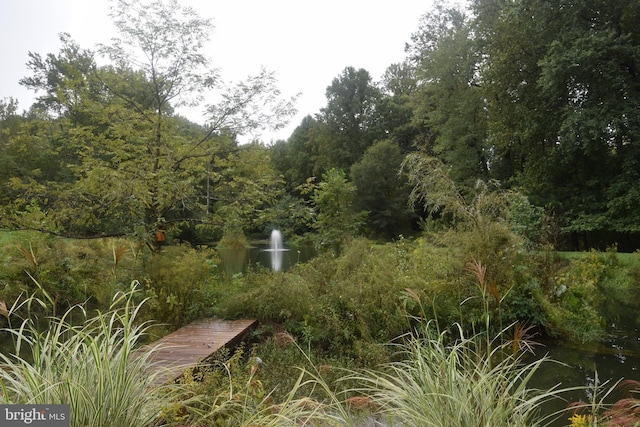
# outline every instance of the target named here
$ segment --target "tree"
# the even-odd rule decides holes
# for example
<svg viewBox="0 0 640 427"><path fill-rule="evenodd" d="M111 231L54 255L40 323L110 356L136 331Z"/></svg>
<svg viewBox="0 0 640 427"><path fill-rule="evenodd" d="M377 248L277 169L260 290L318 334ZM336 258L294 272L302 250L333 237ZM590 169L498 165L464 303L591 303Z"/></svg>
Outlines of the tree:
<svg viewBox="0 0 640 427"><path fill-rule="evenodd" d="M461 188L472 189L477 179L489 179L491 150L487 142L487 128L486 106L481 85L480 70L483 57L475 42L472 20L460 9L438 1L432 11L422 17L419 30L412 35L412 44L408 46L409 59L416 69L415 73L420 84L413 96L414 104L414 118L416 125L426 130L416 144L443 161L451 170L451 177Z"/></svg>
<svg viewBox="0 0 640 427"><path fill-rule="evenodd" d="M318 147L319 157L323 157L326 165L320 172L333 168L348 170L352 164L359 160L366 149L380 136L377 124L379 116L377 105L381 95L379 89L372 83L370 75L366 70L348 67L343 70L341 75L333 80L331 85L326 89L327 106L321 109L320 118L327 127Z"/></svg>
<svg viewBox="0 0 640 427"><path fill-rule="evenodd" d="M303 192L311 193L311 203L314 209L315 213L311 226L318 231L320 248L328 250L340 251L344 243L356 235L362 226L366 213L354 210L353 201L357 189L352 183L348 181L345 172L335 169L331 169L323 175L321 183L315 184L310 180L303 187Z"/></svg>
<svg viewBox="0 0 640 427"><path fill-rule="evenodd" d="M76 171L82 173L82 155L92 149L86 138L101 132L100 128L110 117L105 117L94 125L89 126L90 121L105 110L99 106L108 97L103 86L93 72L95 65L92 52L80 48L66 33L60 36L62 46L58 55L50 54L43 58L39 54L30 53L29 67L33 74L21 80L22 85L41 93L24 122L24 129L9 139L8 144L29 149L35 155L27 157L23 152L21 161L26 166L13 173L9 180L5 182L5 190L10 196L3 221L8 228L34 228L58 233L66 227L68 233L73 234L76 228L71 223L81 227L89 227L92 206L76 192L69 191L77 181ZM72 214L72 207L87 203L84 208ZM40 159L34 163L33 158Z"/></svg>
<svg viewBox="0 0 640 427"><path fill-rule="evenodd" d="M34 155L24 160L32 160L27 164L20 161L23 156L25 147L13 143L18 137L23 126L24 119L17 114L18 104L16 100L10 98L8 99L0 99L0 182L6 182L11 178L16 175L22 174L25 169L29 170L35 167L33 161L37 154L34 150ZM8 197L6 193L7 188L1 188L0 197L0 201L4 202L8 201Z"/></svg>
<svg viewBox="0 0 640 427"><path fill-rule="evenodd" d="M368 212L367 223L372 232L393 238L404 232L410 231L410 222L414 215L408 204L410 190L405 176L400 174L400 170L404 157L398 145L389 140L382 140L369 147L360 161L354 164L351 169L352 180L357 189L354 202L355 209Z"/></svg>
<svg viewBox="0 0 640 427"><path fill-rule="evenodd" d="M565 230L577 234L598 232L639 232L640 189L638 182L640 151L636 142L640 126L636 112L640 106L639 52L640 32L632 22L640 16L640 6L634 1L607 2L596 0L583 0L569 3L534 0L507 2L480 0L474 2L487 55L486 90L491 120L491 135L503 157L509 160L517 179L535 204L547 206L564 219Z"/></svg>
<svg viewBox="0 0 640 427"><path fill-rule="evenodd" d="M112 63L106 66L96 66L93 52L81 49L68 38L64 38L60 56L49 55L45 61L33 53L29 65L34 75L23 80L28 87L45 92L38 104L45 112L53 130L51 143L60 145L54 149L64 157L63 164L69 168L69 179L64 182L48 182L34 201L51 216L63 234L88 236L136 234L146 238L161 228L171 227L186 221L206 221L212 197L200 184L211 180L211 164L219 154L235 144L235 135L251 132L270 125L278 126L293 113L292 99L282 99L273 74L263 70L258 75L233 85L227 85L220 81L203 51L211 29L210 20L202 19L191 9L180 6L176 0L147 2L119 0L112 9L112 16L120 35L109 45L101 45L100 50ZM192 124L176 114L176 108L187 105L198 105L210 91L217 91L220 102L205 104L208 120L204 126ZM26 190L34 184L25 178L19 183ZM14 225L27 226L14 217Z"/></svg>
<svg viewBox="0 0 640 427"><path fill-rule="evenodd" d="M391 139L406 152L410 151L413 140L418 131L412 122L411 94L415 91L417 85L413 69L406 63L391 65L385 75L382 89L375 84L366 70L346 67L327 89L327 104L318 115L305 117L286 142L282 141L275 145L273 158L288 184L289 191L304 183L307 178L321 176L332 168L348 171L376 141L383 139Z"/></svg>
<svg viewBox="0 0 640 427"><path fill-rule="evenodd" d="M294 191L297 187L305 183L308 178L316 175L317 158L317 154L315 141L322 125L315 119L308 114L294 130L290 137L285 141L278 141L272 148L272 159L276 167L285 178L288 192Z"/></svg>
<svg viewBox="0 0 640 427"><path fill-rule="evenodd" d="M382 78L382 96L379 102L378 110L380 115L379 122L380 132L386 139L390 139L396 143L403 153L407 153L413 150L413 144L425 130L414 119L414 102L419 86L415 68L408 60L404 62L390 65L385 72Z"/></svg>
<svg viewBox="0 0 640 427"><path fill-rule="evenodd" d="M210 191L214 199L211 216L207 224L202 224L200 228L215 232L219 230L230 236L244 235L253 231L262 232L268 225L273 224L274 213L273 206L283 193L283 183L273 168L269 157L270 153L268 149L260 144L254 142L240 147L216 161L216 178L211 183Z"/></svg>

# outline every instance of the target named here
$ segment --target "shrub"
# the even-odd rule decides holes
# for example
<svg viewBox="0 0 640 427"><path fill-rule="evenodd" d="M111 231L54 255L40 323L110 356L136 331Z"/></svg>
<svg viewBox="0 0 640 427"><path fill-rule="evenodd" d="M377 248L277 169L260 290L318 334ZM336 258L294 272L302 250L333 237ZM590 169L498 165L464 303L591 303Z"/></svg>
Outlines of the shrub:
<svg viewBox="0 0 640 427"><path fill-rule="evenodd" d="M401 301L401 293L405 284L406 254L393 244L377 245L366 239L355 239L346 245L342 255L338 257L331 253L325 253L306 264L297 266L287 273L253 272L243 276L244 289L227 301L225 313L226 317L250 316L266 322L283 324L305 347L311 347L315 350L355 358L363 362L375 364L372 353L365 349L364 341L383 343L405 332L409 326Z"/></svg>
<svg viewBox="0 0 640 427"><path fill-rule="evenodd" d="M264 272L260 273L249 273L243 277L245 284L244 289L228 299L224 313L226 317L234 317L245 316L254 317L263 322L274 322L281 323L291 320L302 322L311 310L314 298L306 282L299 276L294 273L284 274Z"/></svg>
<svg viewBox="0 0 640 427"><path fill-rule="evenodd" d="M601 297L601 284L606 272L606 266L601 257L591 252L588 256L572 260L568 267L561 271L555 279L555 285L542 303L547 319L546 329L551 335L560 336L573 340L584 342L596 340L604 334L604 323L598 311Z"/></svg>
<svg viewBox="0 0 640 427"><path fill-rule="evenodd" d="M318 245L322 250L329 250L339 253L345 243L357 234L364 222L367 212L354 210L353 203L357 190L354 184L348 181L345 171L331 169L322 175L322 181L315 186L309 179L302 189L303 194L310 193L312 205L316 211L310 225L318 232L317 236L319 240Z"/></svg>
<svg viewBox="0 0 640 427"><path fill-rule="evenodd" d="M55 303L54 309L64 310L76 304L87 301L107 308L113 296L117 291L126 289L131 280L141 275L140 248L130 241L119 239L76 240L37 235L32 232L17 232L12 234L1 249L3 263L0 275L0 280L5 285L0 293L0 299L13 300L21 293L25 292L29 294L38 290L30 276L36 279L53 299Z"/></svg>
<svg viewBox="0 0 640 427"><path fill-rule="evenodd" d="M201 249L194 249L188 245L166 247L161 253L153 253L145 263L146 278L143 283L146 293L151 299L149 306L150 311L149 316L155 321L172 325L176 327L180 326L191 321L203 305L214 304L216 301L206 301L201 298L205 285L211 281L213 270L216 264L214 252L209 250Z"/></svg>

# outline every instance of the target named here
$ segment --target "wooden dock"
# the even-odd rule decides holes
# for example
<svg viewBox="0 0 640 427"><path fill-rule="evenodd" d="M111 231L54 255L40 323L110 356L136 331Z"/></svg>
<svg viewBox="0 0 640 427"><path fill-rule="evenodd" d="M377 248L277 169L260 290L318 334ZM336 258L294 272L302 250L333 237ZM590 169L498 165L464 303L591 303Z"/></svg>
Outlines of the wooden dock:
<svg viewBox="0 0 640 427"><path fill-rule="evenodd" d="M246 333L258 323L254 320L248 319L230 321L209 319L193 322L161 338L149 345L157 348L152 357L153 369L163 370L164 372L155 383L160 384L177 379L185 370L195 366L222 347L232 347L240 343Z"/></svg>

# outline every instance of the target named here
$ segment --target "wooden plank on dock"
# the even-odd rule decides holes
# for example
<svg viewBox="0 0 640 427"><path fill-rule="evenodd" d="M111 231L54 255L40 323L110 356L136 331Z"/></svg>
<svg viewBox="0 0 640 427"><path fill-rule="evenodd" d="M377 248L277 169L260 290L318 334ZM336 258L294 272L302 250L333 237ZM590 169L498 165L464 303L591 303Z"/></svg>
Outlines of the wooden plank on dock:
<svg viewBox="0 0 640 427"><path fill-rule="evenodd" d="M187 369L193 367L224 346L232 347L240 343L243 337L257 322L251 319L231 320L233 321L208 319L193 322L159 339L150 345L158 348L152 356L153 369L163 370L164 372L156 382L157 385L177 378Z"/></svg>

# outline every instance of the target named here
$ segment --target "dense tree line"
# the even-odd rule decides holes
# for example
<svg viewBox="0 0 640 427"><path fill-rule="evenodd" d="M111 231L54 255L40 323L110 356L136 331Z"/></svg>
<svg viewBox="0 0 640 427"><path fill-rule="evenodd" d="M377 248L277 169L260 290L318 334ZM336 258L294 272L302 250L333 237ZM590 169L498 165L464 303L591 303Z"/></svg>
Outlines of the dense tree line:
<svg viewBox="0 0 640 427"><path fill-rule="evenodd" d="M38 102L21 115L11 98L0 103L0 200L5 228L32 228L70 236L133 235L148 236L164 228L189 241L218 239L225 233L259 233L275 225L295 235L319 228L318 218L331 218L328 195L346 198L337 205L353 210L342 218L353 223L324 225L387 238L414 231L419 218L437 217L438 200L423 200L419 207L406 204L412 190L404 170L418 163L404 161L408 154L425 158L425 164L450 178L459 197L471 199L477 195L477 182L492 183L525 195L538 213L542 208L574 249L620 242L635 250L632 239L640 234L640 149L636 140L640 132L640 31L634 24L640 16L638 1L472 0L463 8L439 2L423 16L406 48L406 61L390 65L380 81L374 81L368 71L347 66L326 88L326 106L303 120L288 139L267 147L258 143L239 145L236 136L270 124L281 125L292 113L292 100L282 98L273 75L265 71L233 86L222 83L202 49L212 24L174 1L149 5L118 1L112 16L122 37L94 51L83 49L65 34L59 54L30 55L30 73L21 83L37 92ZM179 106L202 105L207 118L205 125L193 124L176 113ZM99 65L96 54L106 59L108 65ZM344 191L346 183L354 186L354 191ZM437 175L426 171L424 180Z"/></svg>
<svg viewBox="0 0 640 427"><path fill-rule="evenodd" d="M314 118L308 118L279 151L280 169L290 174L290 181L298 178L297 164L308 168L306 175L334 166L350 171L350 180L362 179L362 168L371 165L373 153L356 157L381 140L389 141L404 154L413 151L437 160L432 166L445 169L463 197L473 198L477 180L496 181L527 196L530 202L543 209L565 236L565 245L576 249L619 242L629 249L637 249L633 239L638 237L639 178L637 134L639 130L640 80L638 75L640 31L632 24L640 15L640 3L632 1L611 2L588 0L574 2L529 0L473 0L466 9L440 2L420 19L419 27L407 45L407 61L390 66L382 81L365 90L362 82L367 80L365 72L348 69L327 88L328 107ZM387 181L379 171L368 178L369 185L357 185L362 208L370 212L369 222L384 230L379 218L383 209L399 209L391 197L386 204L365 194ZM355 157L349 166L343 163L348 157L335 158L347 148ZM379 152L381 162L396 168L392 156ZM376 106L362 110L367 93ZM331 154L323 154L317 146L330 150ZM357 118L358 126L346 126Z"/></svg>

